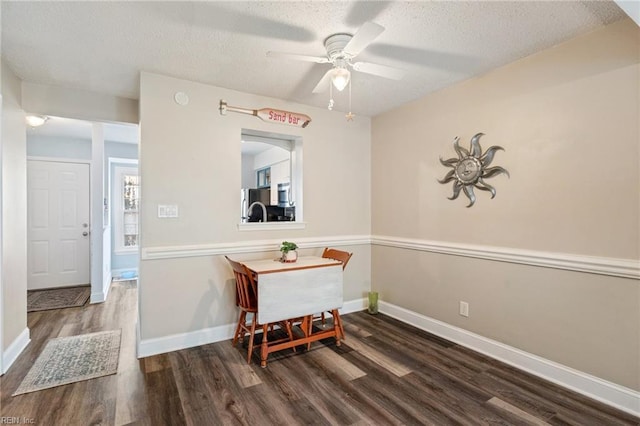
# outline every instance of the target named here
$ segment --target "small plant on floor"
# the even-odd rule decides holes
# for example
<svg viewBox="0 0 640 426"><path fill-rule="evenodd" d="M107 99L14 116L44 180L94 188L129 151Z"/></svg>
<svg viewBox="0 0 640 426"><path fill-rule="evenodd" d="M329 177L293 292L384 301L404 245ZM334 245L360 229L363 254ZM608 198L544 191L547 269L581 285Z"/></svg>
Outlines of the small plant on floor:
<svg viewBox="0 0 640 426"><path fill-rule="evenodd" d="M283 241L281 245L280 250L283 254L281 260L284 262L295 262L297 259L297 253L296 251L298 247L296 243L293 242Z"/></svg>

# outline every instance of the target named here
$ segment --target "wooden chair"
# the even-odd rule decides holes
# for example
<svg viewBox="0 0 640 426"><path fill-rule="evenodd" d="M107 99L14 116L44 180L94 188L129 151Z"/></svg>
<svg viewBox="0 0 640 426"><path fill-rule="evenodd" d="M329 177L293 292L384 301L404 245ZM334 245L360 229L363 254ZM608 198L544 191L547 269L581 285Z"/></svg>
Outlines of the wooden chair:
<svg viewBox="0 0 640 426"><path fill-rule="evenodd" d="M353 254L348 252L330 248L325 248L322 255L323 258L328 258L336 260L342 262L343 270L345 269L349 261Z"/></svg>
<svg viewBox="0 0 640 426"><path fill-rule="evenodd" d="M335 249L331 248L325 248L323 252L322 257L336 260L342 262L342 267L344 271L349 261L353 254L348 252ZM337 322L343 339L345 338L344 331L339 313L337 309L329 312ZM320 316L322 324L325 325L325 313L323 312Z"/></svg>
<svg viewBox="0 0 640 426"><path fill-rule="evenodd" d="M257 283L251 271L244 265L225 256L227 260L232 267L236 283L236 303L240 311L238 322L234 335L232 344L234 347L239 339L243 340L245 335L249 333L249 344L248 349L247 362L251 364L251 358L254 347L254 340L256 328L262 327L263 333L267 333L269 328L273 331L273 324L259 324L257 320L258 315L257 290ZM283 322L279 324L286 330L289 340L293 340L293 335L290 322ZM252 314L252 318L249 324L246 319L247 314Z"/></svg>

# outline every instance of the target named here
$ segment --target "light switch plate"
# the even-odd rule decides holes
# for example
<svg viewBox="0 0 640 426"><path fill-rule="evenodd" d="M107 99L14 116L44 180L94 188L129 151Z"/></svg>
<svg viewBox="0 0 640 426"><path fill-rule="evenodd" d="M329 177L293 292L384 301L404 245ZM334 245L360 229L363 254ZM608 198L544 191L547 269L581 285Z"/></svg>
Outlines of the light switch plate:
<svg viewBox="0 0 640 426"><path fill-rule="evenodd" d="M172 218L177 218L178 216L178 206L176 205L167 205L167 217Z"/></svg>
<svg viewBox="0 0 640 426"><path fill-rule="evenodd" d="M460 301L459 304L459 313L461 316L468 317L469 315L469 306L468 302L462 301Z"/></svg>
<svg viewBox="0 0 640 426"><path fill-rule="evenodd" d="M178 213L178 205L158 205L158 218L177 218L179 214Z"/></svg>

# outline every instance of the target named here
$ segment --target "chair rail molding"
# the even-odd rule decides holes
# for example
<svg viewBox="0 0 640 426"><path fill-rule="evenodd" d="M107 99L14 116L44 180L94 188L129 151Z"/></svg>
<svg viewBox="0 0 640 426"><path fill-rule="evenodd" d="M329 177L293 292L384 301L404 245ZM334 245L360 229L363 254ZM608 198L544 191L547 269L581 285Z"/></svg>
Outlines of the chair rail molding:
<svg viewBox="0 0 640 426"><path fill-rule="evenodd" d="M154 247L143 247L141 250L141 260L150 260L191 257L225 255L241 253L249 253L278 251L282 242L282 238L277 239L263 240L255 240L239 242L222 243L195 245L168 246ZM329 246L339 246L366 245L371 243L370 235L352 235L348 236L312 237L295 239L299 249L322 248Z"/></svg>
<svg viewBox="0 0 640 426"><path fill-rule="evenodd" d="M474 258L558 269L619 277L640 280L640 260L599 257L584 255L542 251L458 243L375 235L371 237L372 245L383 246Z"/></svg>
<svg viewBox="0 0 640 426"><path fill-rule="evenodd" d="M339 236L296 238L296 242L300 249L321 248L330 246L373 245L413 250L519 264L635 279L640 281L640 260L591 256L575 254L479 245L377 235L343 235ZM224 255L240 253L250 253L278 251L282 238L277 239L191 245L145 247L141 248L141 260L152 260Z"/></svg>

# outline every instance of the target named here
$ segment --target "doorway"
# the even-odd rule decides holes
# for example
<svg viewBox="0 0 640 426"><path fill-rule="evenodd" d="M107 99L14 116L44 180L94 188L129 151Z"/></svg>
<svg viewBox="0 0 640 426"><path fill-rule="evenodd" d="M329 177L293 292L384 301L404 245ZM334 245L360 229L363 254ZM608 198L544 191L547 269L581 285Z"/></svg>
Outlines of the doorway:
<svg viewBox="0 0 640 426"><path fill-rule="evenodd" d="M138 126L134 124L118 123L101 123L50 116L41 127L27 127L27 156L29 162L42 163L82 164L89 172L89 176L80 180L87 184L89 193L87 204L90 214L86 221L79 222L83 228L85 222L89 225L79 233L88 232L86 240L89 245L89 278L83 282L59 281L50 287L70 286L91 283L91 303L100 303L106 301L112 279L112 237L109 217L113 207L110 202L109 173L106 160L113 157L128 159L137 162L138 154ZM35 250L52 251L43 243L38 247L30 242L28 248L28 263L32 261L33 271L42 270L45 257ZM50 214L49 210L37 206L31 215L40 214L40 222L47 220L46 216ZM28 205L45 204L44 199L39 199L35 194L29 196ZM28 284L28 289L45 287L42 283ZM74 255L71 242L66 242L70 252L67 257ZM67 264L64 269L71 269Z"/></svg>

